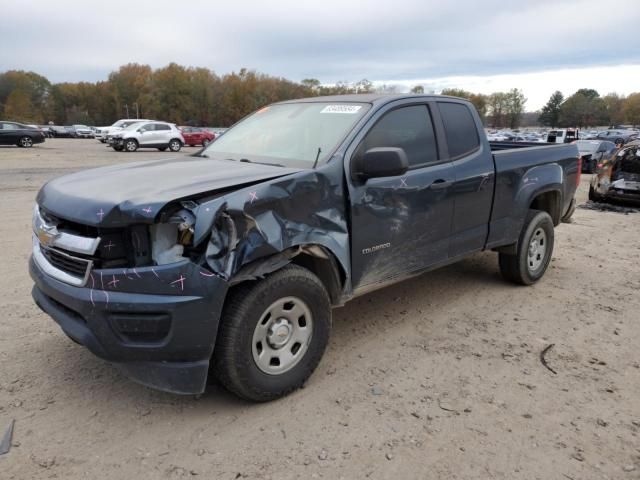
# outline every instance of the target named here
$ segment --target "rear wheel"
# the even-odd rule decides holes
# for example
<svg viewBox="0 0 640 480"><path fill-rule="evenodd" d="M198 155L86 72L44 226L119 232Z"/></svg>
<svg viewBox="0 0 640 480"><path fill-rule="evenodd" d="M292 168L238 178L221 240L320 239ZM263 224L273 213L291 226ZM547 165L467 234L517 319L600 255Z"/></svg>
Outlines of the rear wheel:
<svg viewBox="0 0 640 480"><path fill-rule="evenodd" d="M504 278L512 282L524 285L531 285L540 279L544 274L551 259L554 243L554 226L550 215L546 212L535 210L530 210L526 218L525 223L518 242L517 253L513 255L499 253L499 262L500 270Z"/></svg>
<svg viewBox="0 0 640 480"><path fill-rule="evenodd" d="M20 138L18 142L18 146L25 148L28 148L33 146L33 141L31 137L25 136Z"/></svg>
<svg viewBox="0 0 640 480"><path fill-rule="evenodd" d="M213 369L216 376L227 389L245 399L255 401L269 401L285 395L302 386L318 365L328 342L331 326L331 311L329 297L321 281L312 273L302 267L290 265L261 280L244 284L234 289L226 303L214 353Z"/></svg>
<svg viewBox="0 0 640 480"><path fill-rule="evenodd" d="M182 147L182 143L180 140L176 139L172 139L169 143L169 149L173 152L179 152Z"/></svg>
<svg viewBox="0 0 640 480"><path fill-rule="evenodd" d="M210 143L210 140L205 138L202 142L202 146L205 147Z"/></svg>
<svg viewBox="0 0 640 480"><path fill-rule="evenodd" d="M135 152L138 148L138 142L134 139L126 139L124 143L124 149L128 152Z"/></svg>

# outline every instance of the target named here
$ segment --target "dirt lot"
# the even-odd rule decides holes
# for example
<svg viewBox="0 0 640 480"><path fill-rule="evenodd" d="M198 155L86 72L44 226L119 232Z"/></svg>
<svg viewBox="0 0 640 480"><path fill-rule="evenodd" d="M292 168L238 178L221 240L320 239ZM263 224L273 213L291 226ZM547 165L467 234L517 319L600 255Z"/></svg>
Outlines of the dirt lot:
<svg viewBox="0 0 640 480"><path fill-rule="evenodd" d="M27 261L30 249L31 210L37 190L46 180L78 169L132 160L165 158L172 155L155 151L119 154L93 140L52 140L31 149L0 148L0 261L0 436L11 419L16 419L12 450L0 458L0 479L13 479L256 478L553 479L640 479L640 215L577 209L574 223L558 227L553 262L542 282L532 287L515 287L500 280L495 253L487 253L356 300L334 311L334 328L330 347L320 366L303 390L274 403L255 405L242 402L215 385L200 399L158 393L128 381L117 370L67 339L49 317L39 311L31 300ZM556 376L542 365L538 355L548 344L555 344L546 357ZM588 176L583 176L578 203L585 201Z"/></svg>

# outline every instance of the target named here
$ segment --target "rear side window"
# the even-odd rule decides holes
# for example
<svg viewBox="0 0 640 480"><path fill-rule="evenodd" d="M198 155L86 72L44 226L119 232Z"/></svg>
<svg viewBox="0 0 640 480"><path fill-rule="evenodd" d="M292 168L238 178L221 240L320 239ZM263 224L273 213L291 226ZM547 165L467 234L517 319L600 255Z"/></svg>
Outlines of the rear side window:
<svg viewBox="0 0 640 480"><path fill-rule="evenodd" d="M372 128L367 134L358 148L358 156L372 148L383 147L398 147L404 149L411 167L426 165L437 161L437 150L433 127L429 111L425 105L415 105L396 109L385 114Z"/></svg>
<svg viewBox="0 0 640 480"><path fill-rule="evenodd" d="M168 125L164 124L155 124L155 130L158 131L170 130L170 128Z"/></svg>
<svg viewBox="0 0 640 480"><path fill-rule="evenodd" d="M480 142L476 125L470 110L466 105L457 103L443 102L438 102L438 104L445 130L449 154L451 158L456 158L470 153L479 148Z"/></svg>

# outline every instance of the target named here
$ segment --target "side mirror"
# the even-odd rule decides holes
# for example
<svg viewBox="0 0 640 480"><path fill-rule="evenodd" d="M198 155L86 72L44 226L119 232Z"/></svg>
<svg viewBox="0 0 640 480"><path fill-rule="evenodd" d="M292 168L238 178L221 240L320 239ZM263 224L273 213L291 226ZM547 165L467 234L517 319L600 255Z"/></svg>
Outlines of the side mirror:
<svg viewBox="0 0 640 480"><path fill-rule="evenodd" d="M402 175L408 171L409 163L406 154L402 148L390 147L380 147L367 150L360 158L356 160L354 174L361 179L365 180L371 178L389 177Z"/></svg>

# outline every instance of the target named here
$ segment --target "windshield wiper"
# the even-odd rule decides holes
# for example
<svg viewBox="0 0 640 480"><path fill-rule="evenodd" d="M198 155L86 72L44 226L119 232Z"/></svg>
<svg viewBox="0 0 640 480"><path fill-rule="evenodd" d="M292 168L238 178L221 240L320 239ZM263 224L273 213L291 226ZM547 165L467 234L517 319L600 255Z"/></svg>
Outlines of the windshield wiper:
<svg viewBox="0 0 640 480"><path fill-rule="evenodd" d="M276 163L261 162L257 162L250 160L246 158L241 158L239 161L243 163L251 163L263 165L274 166L280 167L284 167L284 165ZM234 159L229 159L232 160Z"/></svg>
<svg viewBox="0 0 640 480"><path fill-rule="evenodd" d="M319 146L318 149L317 153L312 169L315 169L317 165L321 152L321 148Z"/></svg>

